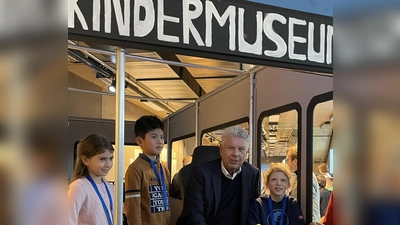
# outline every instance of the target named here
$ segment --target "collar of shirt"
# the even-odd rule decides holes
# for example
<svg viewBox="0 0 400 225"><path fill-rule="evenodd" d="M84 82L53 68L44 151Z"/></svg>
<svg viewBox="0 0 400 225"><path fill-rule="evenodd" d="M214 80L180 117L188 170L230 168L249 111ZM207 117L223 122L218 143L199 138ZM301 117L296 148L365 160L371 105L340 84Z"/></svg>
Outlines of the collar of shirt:
<svg viewBox="0 0 400 225"><path fill-rule="evenodd" d="M223 163L222 159L221 162L221 170L225 177L232 180L239 174L240 174L241 170L241 168L240 166L238 171L237 171L232 175L230 175L230 174L224 166Z"/></svg>
<svg viewBox="0 0 400 225"><path fill-rule="evenodd" d="M149 162L151 162L149 161L153 159L151 159L146 155L142 153L140 153L139 156L141 158ZM154 161L155 164L157 164L161 161L160 160L159 156L156 156L156 159Z"/></svg>

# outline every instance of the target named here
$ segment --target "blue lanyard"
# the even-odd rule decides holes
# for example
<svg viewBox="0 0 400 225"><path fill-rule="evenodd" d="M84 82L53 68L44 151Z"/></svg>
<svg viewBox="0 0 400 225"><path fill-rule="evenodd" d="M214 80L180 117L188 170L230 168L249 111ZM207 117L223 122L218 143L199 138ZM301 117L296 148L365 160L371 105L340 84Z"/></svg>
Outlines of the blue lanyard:
<svg viewBox="0 0 400 225"><path fill-rule="evenodd" d="M92 178L91 179L90 175L87 175L86 177L90 182L95 190L101 202L106 215L109 223L109 225L113 225L110 214L104 201L104 200L101 195L98 189L96 184ZM112 198L107 186L103 179L103 184L104 184L109 198L110 200L110 206L111 212L113 211L112 204L113 206Z"/></svg>
<svg viewBox="0 0 400 225"><path fill-rule="evenodd" d="M283 198L283 204L281 212L280 220L279 225L283 225L285 215L286 203L287 199L285 195ZM271 225L275 225L274 215L273 211L272 204L271 196L269 196L268 200L270 215L271 221Z"/></svg>
<svg viewBox="0 0 400 225"><path fill-rule="evenodd" d="M158 181L162 186L163 199L165 211L168 211L168 203L166 191L166 185L165 178L163 170L161 163L160 164L160 168L161 178L160 180L160 176L155 166L154 161L150 159L150 162L154 172Z"/></svg>

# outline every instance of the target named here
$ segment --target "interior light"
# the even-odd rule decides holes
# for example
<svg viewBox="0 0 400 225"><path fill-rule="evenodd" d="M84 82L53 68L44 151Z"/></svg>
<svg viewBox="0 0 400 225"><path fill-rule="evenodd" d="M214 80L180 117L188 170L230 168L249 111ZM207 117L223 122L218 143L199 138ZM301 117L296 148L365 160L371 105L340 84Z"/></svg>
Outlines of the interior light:
<svg viewBox="0 0 400 225"><path fill-rule="evenodd" d="M116 89L116 81L114 78L111 84L108 88L109 91L113 93L115 93Z"/></svg>

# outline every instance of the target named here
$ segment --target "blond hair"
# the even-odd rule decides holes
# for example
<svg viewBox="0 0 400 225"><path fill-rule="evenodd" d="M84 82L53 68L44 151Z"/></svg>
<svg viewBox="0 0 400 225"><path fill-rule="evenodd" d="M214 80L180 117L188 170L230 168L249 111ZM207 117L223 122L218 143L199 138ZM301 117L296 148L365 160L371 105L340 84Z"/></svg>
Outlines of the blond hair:
<svg viewBox="0 0 400 225"><path fill-rule="evenodd" d="M327 173L328 171L328 165L325 163L321 163L318 167L319 171L322 173Z"/></svg>
<svg viewBox="0 0 400 225"><path fill-rule="evenodd" d="M293 146L287 149L287 153L286 153L289 159L290 158L292 160L296 159L298 158L298 154L297 145Z"/></svg>
<svg viewBox="0 0 400 225"><path fill-rule="evenodd" d="M281 163L271 163L269 167L263 174L264 185L266 185L269 180L270 177L272 173L277 172L283 172L286 176L288 178L288 182L289 186L291 184L291 180L292 178L291 174L287 168Z"/></svg>

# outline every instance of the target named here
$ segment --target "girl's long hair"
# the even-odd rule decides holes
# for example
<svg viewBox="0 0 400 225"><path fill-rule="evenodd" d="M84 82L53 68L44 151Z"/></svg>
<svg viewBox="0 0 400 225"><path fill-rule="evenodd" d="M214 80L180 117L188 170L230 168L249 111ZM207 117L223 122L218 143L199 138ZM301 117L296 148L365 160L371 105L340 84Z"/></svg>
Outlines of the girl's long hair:
<svg viewBox="0 0 400 225"><path fill-rule="evenodd" d="M104 137L100 135L96 134L90 134L84 139L79 142L77 150L77 155L73 173L70 183L88 174L88 169L86 165L84 163L82 159L83 156L89 159L90 158L98 154L104 153L107 149L108 150L113 153L114 149L111 143Z"/></svg>

